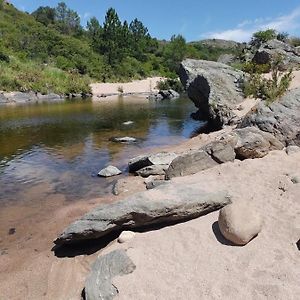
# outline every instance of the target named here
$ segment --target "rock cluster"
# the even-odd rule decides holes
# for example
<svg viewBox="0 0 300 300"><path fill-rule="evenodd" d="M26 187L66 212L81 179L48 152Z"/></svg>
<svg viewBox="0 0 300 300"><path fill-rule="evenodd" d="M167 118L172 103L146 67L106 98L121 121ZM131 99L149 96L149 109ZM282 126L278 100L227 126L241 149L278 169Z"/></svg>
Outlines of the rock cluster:
<svg viewBox="0 0 300 300"><path fill-rule="evenodd" d="M250 126L254 126L263 131L270 133L283 143L287 145L296 145L300 146L300 88L298 88L288 92L280 99L268 105L263 101L258 104L250 113L243 118L241 124L238 125L239 128L244 128Z"/></svg>
<svg viewBox="0 0 300 300"><path fill-rule="evenodd" d="M180 97L180 94L174 90L172 89L168 89L170 90L160 90L159 92L150 94L147 98L150 100L160 101L163 100L169 100L176 99Z"/></svg>
<svg viewBox="0 0 300 300"><path fill-rule="evenodd" d="M281 56L283 60L282 65L284 69L293 68L298 68L300 63L300 53L299 49L281 41L274 39L262 44L257 50L250 47L249 51L250 50L253 54L252 62L259 64L270 64L277 55Z"/></svg>
<svg viewBox="0 0 300 300"><path fill-rule="evenodd" d="M285 146L280 142L271 134L260 130L254 127L249 127L241 129L237 129L228 134L223 136L220 140L215 141L197 150L188 151L177 156L172 162L166 172L166 175L168 179L175 177L191 175L223 163L232 161L236 158L241 159L251 159L263 157L273 150L282 150Z"/></svg>
<svg viewBox="0 0 300 300"><path fill-rule="evenodd" d="M0 92L0 105L15 104L28 104L33 103L52 102L56 102L65 100L63 99L65 98L60 95L56 94L53 93L45 95L39 93L29 92L28 93L22 92L12 92L6 93L4 92Z"/></svg>

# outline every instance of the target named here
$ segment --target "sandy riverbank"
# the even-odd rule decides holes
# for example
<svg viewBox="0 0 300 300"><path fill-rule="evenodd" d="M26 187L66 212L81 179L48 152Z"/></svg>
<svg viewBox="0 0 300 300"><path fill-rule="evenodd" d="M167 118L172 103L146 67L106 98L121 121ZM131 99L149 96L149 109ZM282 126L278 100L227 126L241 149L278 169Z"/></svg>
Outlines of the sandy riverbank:
<svg viewBox="0 0 300 300"><path fill-rule="evenodd" d="M97 83L91 84L92 91L93 97L93 101L103 97L121 94L120 89L125 94L148 94L157 91L157 83L164 79L163 77L150 77L152 78L147 78L143 80L138 80L130 82L120 83Z"/></svg>
<svg viewBox="0 0 300 300"><path fill-rule="evenodd" d="M139 234L129 243L121 246L115 240L105 248L97 247L86 256L79 252L76 257L56 257L52 251L53 241L66 226L92 208L100 204L123 199L123 195L88 200L84 199L73 204L66 203L63 195L57 195L45 203L51 203L51 207L42 203L38 206L28 203L1 208L0 218L7 220L0 229L0 299L28 299L32 300L49 299L80 299L80 295L91 264L97 256L120 247L128 248L128 253L137 266L137 270L131 275L114 280L120 292L120 299L296 299L299 294L300 270L299 252L295 244L300 236L299 220L300 216L300 185L291 183L290 177L300 176L300 154L287 155L284 151L276 151L261 159L234 162L224 164L189 177L173 179L177 182L183 183L198 182L203 188L213 190L220 189L227 190L233 197L233 201L251 201L256 210L264 216L264 227L262 233L246 247L231 247L226 244L216 229L217 212L192 221L151 232ZM227 127L222 131L200 135L180 145L157 150L167 150L179 152L199 147L221 135L225 131L230 131L232 127ZM253 99L246 99L239 114L244 114L257 102ZM300 71L294 80L292 88L300 85ZM7 231L13 227L17 227L16 233L10 236ZM19 225L14 223L14 219L20 219ZM133 193L144 186L140 185Z"/></svg>

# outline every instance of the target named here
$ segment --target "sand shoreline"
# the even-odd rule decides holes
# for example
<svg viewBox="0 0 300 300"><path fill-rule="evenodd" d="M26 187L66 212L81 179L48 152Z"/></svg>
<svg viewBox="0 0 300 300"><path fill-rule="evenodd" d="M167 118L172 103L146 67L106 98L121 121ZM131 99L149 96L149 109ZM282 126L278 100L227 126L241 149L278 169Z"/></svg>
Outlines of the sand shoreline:
<svg viewBox="0 0 300 300"><path fill-rule="evenodd" d="M126 96L135 95L146 96L152 93L158 92L157 87L157 83L165 79L162 77L149 77L142 80L137 80L129 82L107 83L94 83L90 85L92 90L93 100L96 101L103 98L110 97L114 97L120 95Z"/></svg>

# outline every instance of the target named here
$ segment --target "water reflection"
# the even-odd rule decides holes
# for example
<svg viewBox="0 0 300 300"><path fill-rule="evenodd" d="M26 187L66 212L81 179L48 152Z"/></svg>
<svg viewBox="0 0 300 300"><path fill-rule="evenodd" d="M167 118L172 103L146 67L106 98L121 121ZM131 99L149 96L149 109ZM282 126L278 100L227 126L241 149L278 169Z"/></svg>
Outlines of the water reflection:
<svg viewBox="0 0 300 300"><path fill-rule="evenodd" d="M189 117L194 108L193 104L187 99L180 99L170 102L150 102L141 100L132 102L121 99L117 101L100 103L82 102L47 104L19 107L0 107L0 201L15 201L28 198L30 187L41 185L41 192L35 195L41 199L47 194L64 194L66 198L72 200L87 197L95 197L107 193L111 180L102 179L95 176L100 169L110 163L115 165L125 171L127 159L131 157L141 149L145 149L178 143L187 138L201 125ZM113 136L133 136L139 139L139 143L131 145L124 145L113 143L108 140ZM129 120L134 121L133 125L127 126L122 123Z"/></svg>

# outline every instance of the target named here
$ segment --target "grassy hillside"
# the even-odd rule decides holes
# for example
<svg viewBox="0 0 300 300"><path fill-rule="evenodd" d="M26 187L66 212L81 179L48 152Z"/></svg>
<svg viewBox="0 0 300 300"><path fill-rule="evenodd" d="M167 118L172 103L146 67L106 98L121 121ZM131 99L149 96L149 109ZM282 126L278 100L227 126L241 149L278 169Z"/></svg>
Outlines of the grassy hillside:
<svg viewBox="0 0 300 300"><path fill-rule="evenodd" d="M186 57L216 60L219 54L231 52L230 50L214 49L195 43L187 44L184 38L180 35L172 37L171 41L160 42L150 36L146 27L136 19L129 23L121 22L115 10L109 9L106 15L106 20L102 26L97 19L91 18L86 28L81 28L79 15L70 9L62 2L56 8L40 7L32 15L18 11L13 5L0 1L0 90L11 91L35 91L45 93L53 92L61 94L76 93L86 93L90 91L89 84L93 81L118 81L143 78L149 76L160 75L170 77L175 77L180 61Z"/></svg>

